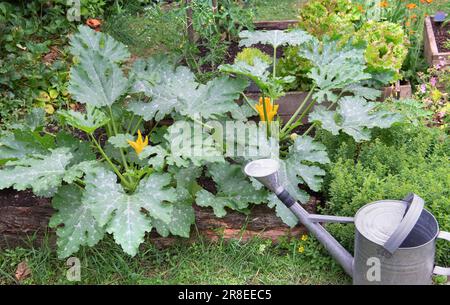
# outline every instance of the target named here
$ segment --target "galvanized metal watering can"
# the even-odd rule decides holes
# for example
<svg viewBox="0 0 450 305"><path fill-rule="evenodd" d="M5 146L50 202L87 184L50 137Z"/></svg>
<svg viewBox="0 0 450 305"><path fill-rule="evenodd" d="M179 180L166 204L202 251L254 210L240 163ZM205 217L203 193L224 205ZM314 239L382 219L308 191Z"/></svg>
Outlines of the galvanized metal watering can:
<svg viewBox="0 0 450 305"><path fill-rule="evenodd" d="M278 175L279 165L278 161L271 159L260 159L249 163L245 166L244 170L247 175L255 178L276 194L279 199L294 213L299 220L323 245L331 255L353 279L354 284L382 285L403 284L431 284L433 274L450 276L450 268L434 266L436 241L439 237L450 242L450 233L439 231L438 223L433 215L424 208L424 201L417 195L411 194L403 200L382 200L370 203L360 208L354 217L345 217L309 214L287 191L280 182ZM354 257L328 233L320 223L327 222L354 223L356 228Z"/></svg>

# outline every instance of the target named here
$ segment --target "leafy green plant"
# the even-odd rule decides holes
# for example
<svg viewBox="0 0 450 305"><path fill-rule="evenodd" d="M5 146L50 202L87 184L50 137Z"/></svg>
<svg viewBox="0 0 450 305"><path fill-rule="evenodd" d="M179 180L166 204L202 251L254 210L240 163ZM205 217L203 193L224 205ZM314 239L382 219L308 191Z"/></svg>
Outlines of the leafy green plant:
<svg viewBox="0 0 450 305"><path fill-rule="evenodd" d="M355 30L355 23L361 19L361 12L355 4L350 0L315 0L305 2L301 7L299 11L298 22L297 27L308 32L317 38L322 40L326 35L329 39L342 41L344 43L350 39Z"/></svg>
<svg viewBox="0 0 450 305"><path fill-rule="evenodd" d="M423 107L432 113L426 122L430 126L438 126L438 127L448 131L450 120L448 114L450 111L449 101L450 83L450 77L447 69L445 66L445 62L443 59L441 63L435 66L428 68L426 72L419 72L418 77L421 83L417 87L414 97L422 103Z"/></svg>
<svg viewBox="0 0 450 305"><path fill-rule="evenodd" d="M268 65L272 64L272 60L270 56L260 50L256 48L244 48L243 50L236 55L235 62L241 61L244 62L249 65L252 66L254 65L254 58L258 58L265 63L270 64Z"/></svg>
<svg viewBox="0 0 450 305"><path fill-rule="evenodd" d="M299 51L299 47L290 46L285 49L282 58L279 60L277 68L277 74L284 77L290 75L295 76L295 80L292 82L284 85L284 90L289 91L309 91L311 87L311 81L307 75L310 71L313 66L308 60L298 55Z"/></svg>
<svg viewBox="0 0 450 305"><path fill-rule="evenodd" d="M165 58L137 61L126 78L121 65L131 57L126 47L109 36L94 31L81 25L78 33L70 39L71 51L76 63L71 69L68 90L75 100L86 105L84 112L69 110L59 110L60 124L69 130L76 129L85 134L82 143L64 130L53 136L42 134L29 124L24 125L19 129L1 136L0 159L4 165L1 171L0 188L13 187L18 190L31 189L38 195L53 197L53 204L58 211L52 218L50 225L57 228L59 257L67 257L84 245L93 246L107 233L111 233L127 254L134 255L146 232L154 228L162 235L175 234L188 237L190 226L194 220L192 202L196 183L185 183L186 173L180 175L180 171L203 160L189 156L186 151L171 152L169 142L174 127L157 129L164 133L159 145L148 145L148 135L144 142L140 132L137 140L133 141L135 132L142 127L142 119L153 121L153 131L158 121L169 115L181 115L192 122L194 113L205 119L223 115L227 112L239 110L239 106L233 101L246 86L245 82L222 77L214 80L205 85L196 83L193 74L185 67L176 68ZM142 93L153 97L151 105L161 105L156 112L146 111L150 103L142 101ZM201 173L197 170L188 170L193 180ZM253 199L240 200L240 208L244 208ZM127 94L131 94L135 99L124 107ZM212 160L204 159L208 162L225 162L224 157ZM98 133L107 138L107 142L103 146ZM210 149L215 149L212 141ZM94 150L100 155L97 159Z"/></svg>
<svg viewBox="0 0 450 305"><path fill-rule="evenodd" d="M372 142L367 142L360 144L345 136L334 137L327 133L323 133L318 137L327 146L331 160L329 174L326 178L328 197L323 212L335 215L353 216L358 209L365 204L373 201L385 199L402 199L408 192L413 192L424 198L426 203L425 207L436 216L442 230L450 230L449 171L448 155L450 151L448 136L440 130L435 128L428 128L420 124L415 126L407 123L397 125L388 130L380 130L374 133ZM353 246L353 228L341 225L335 226L331 225L333 234L346 244L350 250ZM437 243L437 256L439 263L448 266L450 260L448 243Z"/></svg>
<svg viewBox="0 0 450 305"><path fill-rule="evenodd" d="M105 34L80 26L77 33L70 38L70 50L75 62L71 69L68 90L74 100L84 105L82 111L58 109L59 128L56 134L50 134L43 129L42 111L14 130L0 136L0 189L12 187L17 190L32 189L37 195L52 197L56 212L51 219L50 226L56 229L59 258L67 257L84 246L94 246L107 234L111 234L124 251L131 256L135 256L146 233L154 229L163 236L170 234L188 237L195 218L192 203L211 208L218 217L223 217L229 209L246 213L251 205L269 202L286 223L293 226L292 216L285 206L259 184L242 174L241 165L252 157L228 155L224 150L225 146L244 145L245 139L231 139L217 131L219 125L231 120L243 128L256 128L248 119L258 108L260 114L271 112L272 118L264 120L268 124L276 113L277 107L270 108L273 97L283 93L278 85L286 80L268 74L267 65L256 56L253 67L242 62L222 67L223 71L244 76L254 80L270 100L255 106L250 103L240 106L236 101L249 83L242 78L221 76L201 84L187 67L175 65L168 57L161 56L136 60L131 68L124 65L131 58L127 47ZM275 48L284 44L304 45L300 53L314 64L310 74L315 86L310 93L316 103L330 101L337 109L319 109L312 114L313 128L321 125L335 133L341 132L354 136L357 141L368 140L374 127L386 128L398 119L398 115L374 108L374 104L364 100L377 93L360 85L359 81L367 79L362 50L352 49L337 50L333 41L318 49L318 41L305 33L276 31L272 32L244 32L242 43L248 45L260 42L272 44ZM309 193L297 186L319 192L325 173L322 167L330 162L324 146L308 135L311 129L294 139L291 135L292 120L281 129L282 177L295 197L303 203L308 201ZM279 139L269 132L258 136L258 146L266 146L266 154L270 156ZM213 188L196 182L202 174L212 183ZM353 94L353 97L341 97L337 90ZM169 126L161 126L167 117L174 122Z"/></svg>
<svg viewBox="0 0 450 305"><path fill-rule="evenodd" d="M373 75L373 78L383 84L389 83L401 79L400 70L407 55L408 51L408 40L401 26L397 24L389 22L378 22L370 20L364 24L355 34L355 43L365 45L365 58L367 62L367 71Z"/></svg>

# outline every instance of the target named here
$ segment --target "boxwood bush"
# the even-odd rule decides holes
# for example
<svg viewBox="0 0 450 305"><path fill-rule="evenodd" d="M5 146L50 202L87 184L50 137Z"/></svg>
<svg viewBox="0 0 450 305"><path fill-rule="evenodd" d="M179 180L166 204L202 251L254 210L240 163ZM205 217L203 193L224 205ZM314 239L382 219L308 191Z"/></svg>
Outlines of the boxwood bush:
<svg viewBox="0 0 450 305"><path fill-rule="evenodd" d="M322 212L334 215L353 216L360 207L370 202L385 199L400 199L410 192L414 192L423 198L426 203L425 207L434 214L438 221L441 230L450 231L450 164L448 160L450 149L450 142L443 131L433 128L401 124L390 129L376 132L374 141L357 145L350 137L334 138L325 133L318 135L326 145L333 161L329 168L326 184L327 200ZM347 225L330 225L331 232L349 249L353 248L354 227ZM450 246L448 242L439 241L437 248L437 259L439 264L450 266Z"/></svg>

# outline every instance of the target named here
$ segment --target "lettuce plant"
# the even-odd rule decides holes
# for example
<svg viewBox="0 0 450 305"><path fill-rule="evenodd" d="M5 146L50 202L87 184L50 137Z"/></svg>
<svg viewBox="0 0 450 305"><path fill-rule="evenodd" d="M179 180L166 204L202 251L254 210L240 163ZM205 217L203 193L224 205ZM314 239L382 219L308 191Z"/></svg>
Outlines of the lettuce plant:
<svg viewBox="0 0 450 305"><path fill-rule="evenodd" d="M263 61L269 64L272 64L272 60L267 54L256 48L244 48L243 50L236 55L236 57L235 61L243 61L249 65L253 65L254 63L254 59L257 57Z"/></svg>
<svg viewBox="0 0 450 305"><path fill-rule="evenodd" d="M308 32L317 38L321 39L326 36L333 40L339 40L345 43L345 42L349 40L355 31L355 23L361 19L361 11L359 10L357 5L350 0L314 0L314 1L306 1L299 11L298 22L297 27Z"/></svg>
<svg viewBox="0 0 450 305"><path fill-rule="evenodd" d="M408 53L407 47L408 43L407 37L401 25L385 21L380 22L369 20L355 33L355 44L366 45L365 58L367 62L367 71L375 76L373 78L384 84L396 81L400 79L400 70L405 59Z"/></svg>

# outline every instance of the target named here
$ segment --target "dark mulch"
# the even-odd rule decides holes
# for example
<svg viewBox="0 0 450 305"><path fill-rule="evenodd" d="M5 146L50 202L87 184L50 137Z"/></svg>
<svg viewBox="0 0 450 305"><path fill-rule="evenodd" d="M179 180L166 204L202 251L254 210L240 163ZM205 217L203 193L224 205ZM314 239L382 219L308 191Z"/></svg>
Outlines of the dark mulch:
<svg viewBox="0 0 450 305"><path fill-rule="evenodd" d="M432 25L439 53L440 52L450 52L450 48L446 47L444 47L445 43L450 40L450 23L448 23L444 26L443 27L441 23L432 22Z"/></svg>

